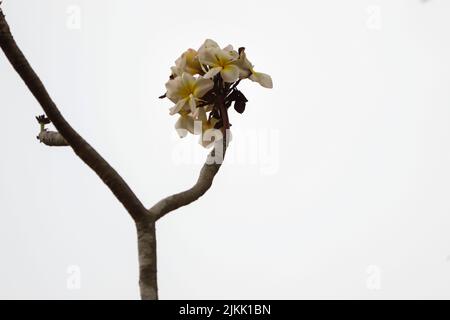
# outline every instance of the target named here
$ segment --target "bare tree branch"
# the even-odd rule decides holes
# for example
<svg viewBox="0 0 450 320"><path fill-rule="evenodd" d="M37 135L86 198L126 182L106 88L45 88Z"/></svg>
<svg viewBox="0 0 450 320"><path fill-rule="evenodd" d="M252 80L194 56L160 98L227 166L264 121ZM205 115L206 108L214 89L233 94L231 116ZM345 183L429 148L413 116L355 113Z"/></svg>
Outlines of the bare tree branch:
<svg viewBox="0 0 450 320"><path fill-rule="evenodd" d="M17 45L10 31L9 26L0 7L0 46L13 67L23 80L31 92L40 104L48 117L62 136L75 152L101 179L106 184L116 197L123 205L136 222L146 216L148 212L130 188L118 173L108 164L104 158L81 137L70 125L64 118L51 98L40 79L34 71Z"/></svg>
<svg viewBox="0 0 450 320"><path fill-rule="evenodd" d="M228 142L229 141L228 134L223 134L224 140L220 143L216 143L216 145L212 152L208 155L207 159L201 170L197 181L194 186L184 191L167 197L156 203L153 207L149 209L150 214L154 219L156 221L170 212L195 201L207 192L212 185L215 176L219 170L224 159L225 154Z"/></svg>
<svg viewBox="0 0 450 320"><path fill-rule="evenodd" d="M43 143L49 146L70 146L74 151L101 179L109 188L126 209L134 220L137 228L139 259L139 282L142 299L149 299L154 300L158 299L156 241L155 222L168 213L180 207L187 205L201 197L211 187L214 178L222 164L229 139L226 130L229 126L223 128L223 139L215 143L215 148L208 156L206 162L202 168L198 179L194 186L186 191L175 194L160 201L149 210L147 210L119 174L107 163L105 159L86 142L70 125L64 118L53 101L42 83L15 42L2 10L0 0L0 46L11 64L44 110L48 119L44 116L36 117L42 128L37 138ZM57 131L49 131L44 127L52 121ZM221 107L224 108L223 101Z"/></svg>

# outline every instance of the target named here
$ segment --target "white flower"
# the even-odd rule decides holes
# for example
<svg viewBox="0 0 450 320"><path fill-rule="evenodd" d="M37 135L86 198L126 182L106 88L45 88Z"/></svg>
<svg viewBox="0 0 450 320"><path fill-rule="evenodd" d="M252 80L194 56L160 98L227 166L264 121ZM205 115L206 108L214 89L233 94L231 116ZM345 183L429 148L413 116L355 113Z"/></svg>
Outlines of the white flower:
<svg viewBox="0 0 450 320"><path fill-rule="evenodd" d="M198 52L199 52L206 49L216 48L220 48L218 44L214 40L210 39L206 39L205 41L199 49Z"/></svg>
<svg viewBox="0 0 450 320"><path fill-rule="evenodd" d="M262 86L266 88L273 88L273 83L270 75L263 73L257 72L252 68L254 67L250 61L248 60L244 49L242 49L239 54L239 59L236 60L236 64L240 70L239 78L244 79L248 78L253 81L258 83Z"/></svg>
<svg viewBox="0 0 450 320"><path fill-rule="evenodd" d="M204 76L206 78L212 78L216 75L220 73L222 79L226 82L234 82L239 79L239 68L234 62L239 58L233 51L231 46L221 49L217 46L212 43L206 43L201 47L198 53L198 58L201 65L205 65L209 67L209 69Z"/></svg>
<svg viewBox="0 0 450 320"><path fill-rule="evenodd" d="M183 138L187 135L188 132L192 134L194 134L194 130L195 126L194 123L194 119L190 114L186 113L180 113L180 116L175 124L175 128L180 137Z"/></svg>
<svg viewBox="0 0 450 320"><path fill-rule="evenodd" d="M188 73L184 72L181 76L170 80L166 84L167 91L166 96L176 105L169 109L171 115L175 114L181 111L186 111L191 112L194 117L197 117L200 108L197 108L197 102L209 91L213 88L214 84L212 80L201 77L195 77Z"/></svg>
<svg viewBox="0 0 450 320"><path fill-rule="evenodd" d="M171 68L173 76L178 77L176 76L181 76L184 71L192 75L196 75L198 74L203 75L204 73L203 69L202 69L198 59L198 52L193 49L189 49L183 53L175 62L175 66Z"/></svg>
<svg viewBox="0 0 450 320"><path fill-rule="evenodd" d="M160 98L167 97L175 104L170 110L170 115L179 114L175 127L180 137L184 137L189 133L200 136L200 144L207 149L223 139L223 133L227 135L227 143L231 138L228 129L230 125L227 115L228 108L234 101L234 106L237 112L242 113L245 108L246 98L236 87L242 79L249 79L258 83L264 87L269 88L273 87L272 79L269 75L255 71L253 65L247 58L244 47L237 51L230 45L222 49L214 40L207 39L198 50L188 49L175 61L175 66L171 67L172 73L170 79L166 84L167 93ZM226 102L225 107L222 102Z"/></svg>
<svg viewBox="0 0 450 320"><path fill-rule="evenodd" d="M203 147L208 148L212 146L212 142L210 138L211 134L213 137L214 135L211 130L218 130L213 128L218 121L218 120L214 118L208 119L204 108L200 108L198 118L194 118L190 113L180 112L180 116L175 124L175 128L180 137L183 138L187 135L188 132L195 135L200 135L199 142Z"/></svg>

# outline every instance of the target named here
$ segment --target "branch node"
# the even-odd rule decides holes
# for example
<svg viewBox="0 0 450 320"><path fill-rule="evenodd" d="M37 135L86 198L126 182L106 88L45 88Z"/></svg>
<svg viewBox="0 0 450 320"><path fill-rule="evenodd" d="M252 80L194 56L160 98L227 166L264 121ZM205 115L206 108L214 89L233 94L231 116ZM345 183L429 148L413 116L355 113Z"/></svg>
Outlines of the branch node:
<svg viewBox="0 0 450 320"><path fill-rule="evenodd" d="M48 131L45 127L46 125L52 123L50 119L44 115L39 115L41 116L36 116L36 119L40 125L40 131L38 135L35 137L41 142L39 143L43 143L48 146L69 146L69 144L62 135L58 132L52 131Z"/></svg>

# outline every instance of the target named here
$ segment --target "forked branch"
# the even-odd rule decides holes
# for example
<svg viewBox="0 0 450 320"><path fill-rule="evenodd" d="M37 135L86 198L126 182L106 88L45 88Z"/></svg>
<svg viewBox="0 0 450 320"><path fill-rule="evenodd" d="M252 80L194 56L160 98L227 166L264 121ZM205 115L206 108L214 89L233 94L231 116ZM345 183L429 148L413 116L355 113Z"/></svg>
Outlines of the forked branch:
<svg viewBox="0 0 450 320"><path fill-rule="evenodd" d="M139 263L140 268L139 281L142 299L158 299L155 221L168 213L180 207L188 204L196 200L206 192L211 186L214 178L220 168L226 149L226 143L229 139L224 135L221 142L216 141L216 147L209 155L205 164L201 170L198 180L193 187L185 191L168 197L155 204L151 209L147 210L124 180L108 162L75 131L62 115L48 93L41 80L32 68L12 36L9 26L2 11L0 2L0 47L13 67L23 80L46 114L37 118L41 128L38 137L39 141L49 146L70 146L78 157L94 171L108 187L123 205L136 223L138 239ZM51 122L58 131L49 131L44 127Z"/></svg>

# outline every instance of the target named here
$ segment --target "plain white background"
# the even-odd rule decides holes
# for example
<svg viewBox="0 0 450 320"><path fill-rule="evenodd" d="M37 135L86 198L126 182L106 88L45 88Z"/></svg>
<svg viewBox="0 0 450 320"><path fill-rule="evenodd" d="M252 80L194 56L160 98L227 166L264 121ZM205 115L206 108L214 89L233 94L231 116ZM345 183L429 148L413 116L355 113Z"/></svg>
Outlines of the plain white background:
<svg viewBox="0 0 450 320"><path fill-rule="evenodd" d="M170 194L193 185L206 152L193 137L180 140L172 127L176 119L168 115L169 101L156 99L163 93L171 64L186 48L198 48L206 37L225 45L245 46L257 70L271 74L275 83L272 91L249 82L241 85L249 100L245 115L232 114L234 138L227 158L210 191L200 200L165 217L157 225L160 298L165 299L190 299L409 298L450 298L450 19L450 2L444 0L240 1L128 1L4 0L4 10L15 37L68 121L119 171L147 206ZM0 188L0 298L87 299L138 299L136 234L131 219L100 180L68 149L47 148L35 139L39 127L34 117L43 112L1 53L0 58L1 125Z"/></svg>

